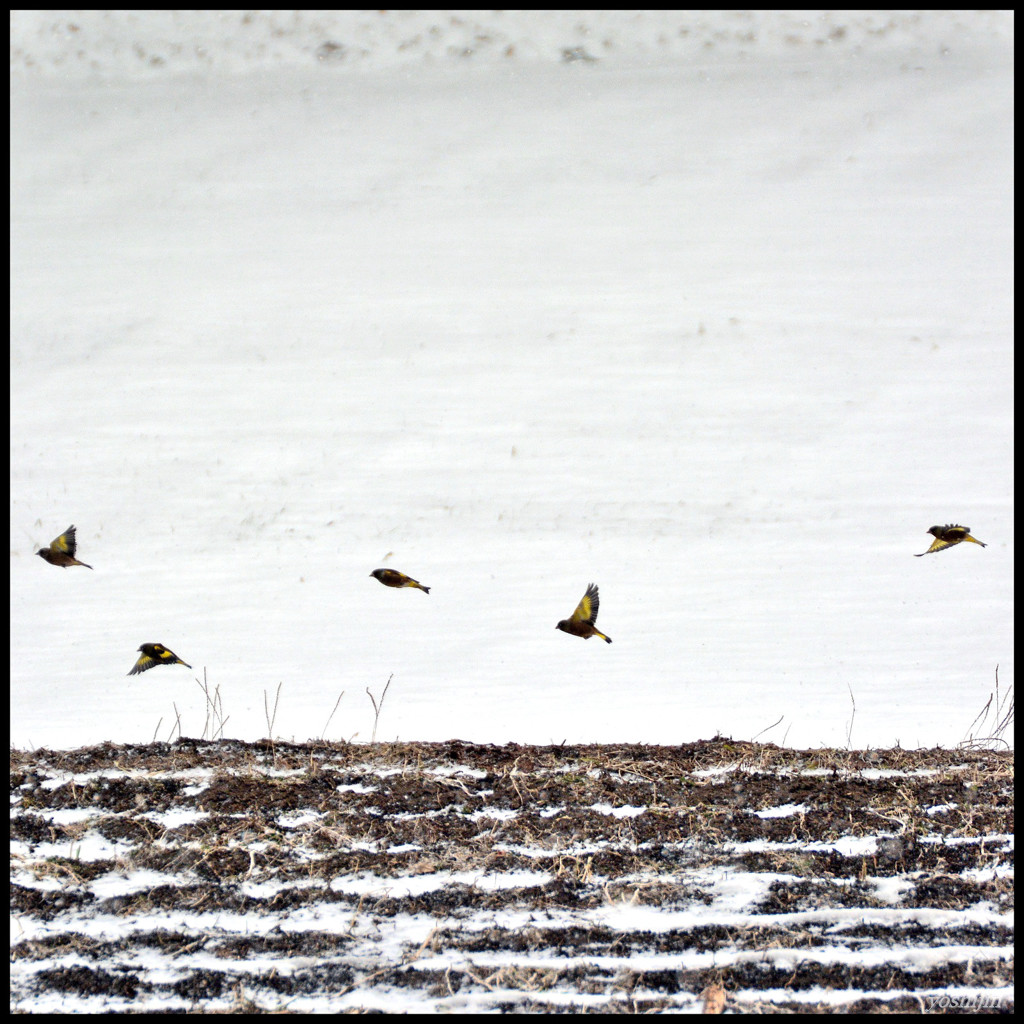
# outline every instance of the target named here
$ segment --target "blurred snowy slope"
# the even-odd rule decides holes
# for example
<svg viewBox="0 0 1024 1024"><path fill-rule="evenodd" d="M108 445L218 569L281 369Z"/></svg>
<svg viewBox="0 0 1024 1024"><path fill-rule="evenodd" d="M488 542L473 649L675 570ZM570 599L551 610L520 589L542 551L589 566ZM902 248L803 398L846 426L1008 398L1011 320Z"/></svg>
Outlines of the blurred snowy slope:
<svg viewBox="0 0 1024 1024"><path fill-rule="evenodd" d="M1013 45L1012 11L341 11L11 11L11 74L119 78L175 73L242 73L263 68L324 65L375 67L478 63L597 61L627 63L764 56L806 58L812 50L852 55L895 50L908 57L930 56L976 45Z"/></svg>

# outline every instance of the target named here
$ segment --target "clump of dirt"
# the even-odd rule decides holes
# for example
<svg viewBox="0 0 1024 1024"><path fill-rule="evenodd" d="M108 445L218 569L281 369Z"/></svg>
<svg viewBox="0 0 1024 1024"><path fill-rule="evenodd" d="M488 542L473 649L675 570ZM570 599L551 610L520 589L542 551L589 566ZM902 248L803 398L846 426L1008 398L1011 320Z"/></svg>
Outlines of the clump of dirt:
<svg viewBox="0 0 1024 1024"><path fill-rule="evenodd" d="M214 1010L396 1010L634 1012L699 1008L709 987L724 994L727 1008L750 1011L1012 1010L1013 755L988 751L798 751L719 739L675 747L631 745L495 746L459 742L353 745L180 741L11 754L12 912L24 935L12 942L12 1008L30 1011L58 993L65 1011Z"/></svg>

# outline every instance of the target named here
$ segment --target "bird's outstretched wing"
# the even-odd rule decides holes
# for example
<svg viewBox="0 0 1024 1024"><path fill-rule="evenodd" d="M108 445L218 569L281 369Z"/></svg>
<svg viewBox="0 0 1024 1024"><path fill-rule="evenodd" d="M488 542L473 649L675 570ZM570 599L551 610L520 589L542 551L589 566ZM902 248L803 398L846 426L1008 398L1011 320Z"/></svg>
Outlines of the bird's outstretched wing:
<svg viewBox="0 0 1024 1024"><path fill-rule="evenodd" d="M595 623L599 608L599 593L596 585L590 584L578 605L571 618L572 623Z"/></svg>
<svg viewBox="0 0 1024 1024"><path fill-rule="evenodd" d="M171 651L160 644L144 644L138 649L141 653L139 659L127 675L133 675L141 673L161 664L181 664L188 668L193 667L186 663Z"/></svg>
<svg viewBox="0 0 1024 1024"><path fill-rule="evenodd" d="M77 549L76 534L76 527L72 524L67 530L51 542L51 551L58 552L74 557Z"/></svg>
<svg viewBox="0 0 1024 1024"><path fill-rule="evenodd" d="M937 552L958 544L964 541L968 541L983 546L988 546L970 535L970 528L956 524L948 524L944 526L933 526L928 532L936 538L925 552L919 553L914 557L921 557L929 553Z"/></svg>

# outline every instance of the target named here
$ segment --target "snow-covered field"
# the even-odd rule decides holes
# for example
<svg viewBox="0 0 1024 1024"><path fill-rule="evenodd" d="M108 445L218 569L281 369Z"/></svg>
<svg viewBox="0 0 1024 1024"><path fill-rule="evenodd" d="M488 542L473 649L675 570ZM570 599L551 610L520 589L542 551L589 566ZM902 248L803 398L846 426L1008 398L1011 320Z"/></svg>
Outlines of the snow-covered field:
<svg viewBox="0 0 1024 1024"><path fill-rule="evenodd" d="M906 750L992 734L995 716L976 717L999 679L1003 712L1012 702L1012 12L44 12L11 13L11 534L12 1002L18 1010L692 1010L721 997L732 1010L1012 1008L1012 755L990 751ZM594 580L607 644L555 631ZM53 567L33 554L73 522L86 569ZM965 523L982 542L923 557L932 524ZM162 642L188 663L126 678L142 642ZM381 565L409 573L432 590L386 589L369 577Z"/></svg>
<svg viewBox="0 0 1024 1024"><path fill-rule="evenodd" d="M202 732L205 703L196 675L220 688L230 735L251 739L268 734L264 697L283 685L273 732L283 738L370 738L375 695L393 675L377 736L404 740L681 742L721 734L799 745L957 744L999 678L1012 686L1012 14L1001 12L559 12L374 12L16 12L12 15L11 590L12 740L18 747L151 739ZM615 643L585 642L554 630L593 580L601 586L600 626ZM54 568L33 555L72 522L90 570ZM983 541L919 559L930 525L957 521ZM161 641L190 663L126 679L141 642ZM416 576L432 593L386 589L368 576L383 564Z"/></svg>

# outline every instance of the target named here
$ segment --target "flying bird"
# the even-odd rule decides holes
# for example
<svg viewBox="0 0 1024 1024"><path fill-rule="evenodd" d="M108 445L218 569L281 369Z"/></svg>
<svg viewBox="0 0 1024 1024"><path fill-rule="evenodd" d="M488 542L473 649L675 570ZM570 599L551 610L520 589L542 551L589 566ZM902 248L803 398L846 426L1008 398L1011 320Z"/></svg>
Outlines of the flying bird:
<svg viewBox="0 0 1024 1024"><path fill-rule="evenodd" d="M988 546L970 535L970 528L953 524L948 524L944 526L933 526L927 532L936 538L927 551L915 555L915 557L921 557L926 554L943 550L949 547L954 546L964 541L969 541L984 547Z"/></svg>
<svg viewBox="0 0 1024 1024"><path fill-rule="evenodd" d="M40 549L36 554L51 564L63 567L67 567L75 565L86 567L92 569L93 567L76 559L75 555L77 547L76 536L76 527L72 524L65 532L53 540L49 547Z"/></svg>
<svg viewBox="0 0 1024 1024"><path fill-rule="evenodd" d="M611 638L594 628L599 608L599 598L598 587L591 583L570 619L559 621L556 628L563 631L586 639L592 636L599 636L608 643L612 642Z"/></svg>
<svg viewBox="0 0 1024 1024"><path fill-rule="evenodd" d="M381 568L374 571L369 575L388 587L401 588L410 587L417 588L429 594L430 588L421 584L407 575L392 569Z"/></svg>
<svg viewBox="0 0 1024 1024"><path fill-rule="evenodd" d="M128 674L129 676L141 673L161 664L181 664L188 668L193 668L186 663L171 651L159 643L144 643L138 649L142 654Z"/></svg>

